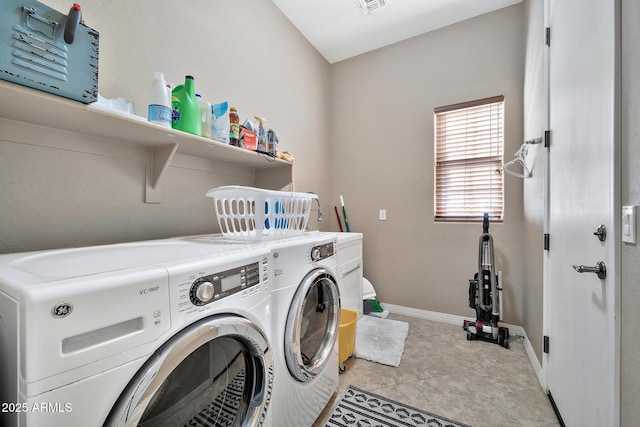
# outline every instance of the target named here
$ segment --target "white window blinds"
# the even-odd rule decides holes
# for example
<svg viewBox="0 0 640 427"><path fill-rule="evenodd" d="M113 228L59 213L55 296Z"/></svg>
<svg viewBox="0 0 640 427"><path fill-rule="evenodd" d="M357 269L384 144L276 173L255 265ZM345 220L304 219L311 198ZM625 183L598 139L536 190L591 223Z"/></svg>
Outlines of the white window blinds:
<svg viewBox="0 0 640 427"><path fill-rule="evenodd" d="M435 195L434 208L436 221L482 221L484 213L488 213L491 221L503 221L503 177L502 173L504 128L504 96L489 98L442 107L435 109Z"/></svg>

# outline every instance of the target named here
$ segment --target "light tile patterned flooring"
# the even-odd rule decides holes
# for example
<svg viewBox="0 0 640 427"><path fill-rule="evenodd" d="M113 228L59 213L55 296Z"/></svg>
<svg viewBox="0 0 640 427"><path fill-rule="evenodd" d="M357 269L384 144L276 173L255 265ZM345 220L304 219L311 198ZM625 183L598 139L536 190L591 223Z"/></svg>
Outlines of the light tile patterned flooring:
<svg viewBox="0 0 640 427"><path fill-rule="evenodd" d="M409 330L400 366L396 368L353 357L346 362L346 372L340 376L339 389L316 422L313 427L323 426L349 385L355 386L426 411L477 427L535 426L554 427L559 426L552 408L533 371L521 338L511 336L509 349L490 343L479 341L467 341L466 333L461 327L392 313L388 318L409 322Z"/></svg>

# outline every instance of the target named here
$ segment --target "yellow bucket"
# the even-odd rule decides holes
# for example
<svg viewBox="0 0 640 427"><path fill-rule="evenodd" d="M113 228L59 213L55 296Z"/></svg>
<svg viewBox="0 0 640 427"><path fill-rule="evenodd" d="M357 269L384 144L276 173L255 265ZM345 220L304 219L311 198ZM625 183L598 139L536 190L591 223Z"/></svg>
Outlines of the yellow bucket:
<svg viewBox="0 0 640 427"><path fill-rule="evenodd" d="M339 351L339 363L342 364L355 352L356 338L356 327L358 316L358 312L349 309L341 308L341 312L338 337Z"/></svg>

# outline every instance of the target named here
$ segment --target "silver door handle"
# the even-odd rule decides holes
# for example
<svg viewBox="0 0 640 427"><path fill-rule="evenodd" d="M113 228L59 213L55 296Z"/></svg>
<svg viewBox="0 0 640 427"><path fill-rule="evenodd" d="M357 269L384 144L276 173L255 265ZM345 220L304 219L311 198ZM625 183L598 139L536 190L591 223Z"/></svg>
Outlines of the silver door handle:
<svg viewBox="0 0 640 427"><path fill-rule="evenodd" d="M601 279L606 279L606 267L604 262L601 261L597 263L595 267L591 267L582 265L571 265L578 273L594 273Z"/></svg>

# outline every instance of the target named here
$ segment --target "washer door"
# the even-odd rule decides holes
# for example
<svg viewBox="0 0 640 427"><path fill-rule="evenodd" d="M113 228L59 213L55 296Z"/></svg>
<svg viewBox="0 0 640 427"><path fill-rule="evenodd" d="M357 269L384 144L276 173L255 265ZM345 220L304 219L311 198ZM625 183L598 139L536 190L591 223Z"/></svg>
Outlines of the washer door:
<svg viewBox="0 0 640 427"><path fill-rule="evenodd" d="M321 268L312 271L303 279L294 296L288 315L285 330L285 356L288 368L292 376L298 381L305 382L313 380L323 369L330 357L335 345L339 324L340 302L337 280L326 270Z"/></svg>
<svg viewBox="0 0 640 427"><path fill-rule="evenodd" d="M109 415L104 426L181 426L185 425L216 426L221 425L228 426L261 425L265 418L271 394L272 372L272 361L271 350L262 331L248 320L234 316L213 316L201 320L184 329L169 340L144 364L127 386Z"/></svg>

